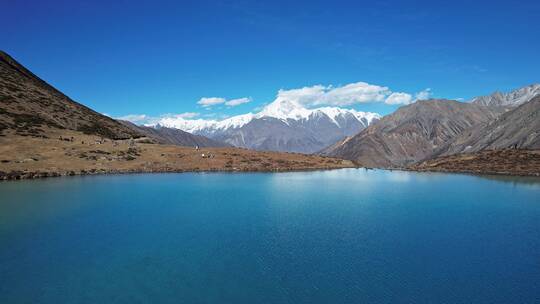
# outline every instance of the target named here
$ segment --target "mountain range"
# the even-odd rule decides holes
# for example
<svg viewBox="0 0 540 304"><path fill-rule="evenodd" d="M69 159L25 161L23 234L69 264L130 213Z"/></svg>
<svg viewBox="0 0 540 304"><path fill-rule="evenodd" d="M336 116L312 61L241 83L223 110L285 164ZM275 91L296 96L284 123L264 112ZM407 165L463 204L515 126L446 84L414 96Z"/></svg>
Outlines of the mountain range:
<svg viewBox="0 0 540 304"><path fill-rule="evenodd" d="M200 135L235 146L257 150L265 150L306 153L314 153L348 136L354 135L380 118L378 114L334 107L325 107L313 109L307 109L297 102L279 98L254 115L250 113L236 116L220 121L212 120L173 118L164 118L151 126L158 128L163 127L180 129L193 134Z"/></svg>
<svg viewBox="0 0 540 304"><path fill-rule="evenodd" d="M522 104L530 100L534 97L540 95L540 84L531 84L531 85L520 88L507 93L499 92L495 92L489 95L477 97L468 102L482 105L495 106L517 106Z"/></svg>
<svg viewBox="0 0 540 304"><path fill-rule="evenodd" d="M175 128L169 128L161 126L150 127L148 126L140 126L128 121L118 120L122 123L132 129L137 131L146 137L151 138L153 142L161 144L196 147L228 147L232 146L222 142L216 141L206 137L189 133Z"/></svg>
<svg viewBox="0 0 540 304"><path fill-rule="evenodd" d="M380 167L405 167L434 158L462 153L472 153L486 150L515 149L540 149L540 96L539 85L532 85L506 94L498 93L476 98L471 102L466 103L448 100L432 100L420 101L401 108L355 135L331 146L321 152L321 154L353 160L365 166Z"/></svg>
<svg viewBox="0 0 540 304"><path fill-rule="evenodd" d="M183 154L163 153L165 145L209 147L236 147L260 150L313 153L354 161L361 166L387 168L424 168L432 169L444 159L444 170L458 170L451 165L460 162L460 169L480 163L484 168L490 164L489 157L505 161L504 172L532 168L524 159L535 159L540 166L540 155L534 151L540 151L540 84L534 84L506 93L496 92L490 95L478 97L468 102L439 99L421 100L400 108L390 115L382 117L377 114L335 107L307 108L297 102L279 97L259 112L235 116L221 121L177 118L162 118L156 124L141 126L108 117L74 101L38 77L5 53L0 52L0 139L10 139L1 148L16 156L30 153L26 160L42 153L39 146L24 146L32 138L48 139L54 151L58 140L79 138L82 151L79 156L91 162L98 159L123 160L136 158L139 152L134 150L116 151L117 157L103 156L101 150L89 150L88 140L103 143L108 139L125 143L127 139L137 139L136 142L150 144L146 149L149 154L138 165L137 170L156 170L145 166L164 164L158 170L166 170L168 163L159 162L160 157ZM350 166L330 159L316 158L315 162L299 162L295 168L319 166ZM277 154L272 160L263 161L260 168L280 168L286 163L277 161L289 154ZM62 163L65 157L75 157L73 152L56 155ZM247 168L248 163L245 159L235 168ZM192 162L193 167L199 165L198 160ZM508 149L519 152L506 153ZM236 151L230 155L240 155ZM114 144L110 149L115 152Z"/></svg>
<svg viewBox="0 0 540 304"><path fill-rule="evenodd" d="M532 97L529 101L516 103L517 107L509 109L494 119L480 123L460 134L440 150L435 152L434 156L476 152L484 150L497 150L509 148L520 149L540 149L540 93L536 96Z"/></svg>

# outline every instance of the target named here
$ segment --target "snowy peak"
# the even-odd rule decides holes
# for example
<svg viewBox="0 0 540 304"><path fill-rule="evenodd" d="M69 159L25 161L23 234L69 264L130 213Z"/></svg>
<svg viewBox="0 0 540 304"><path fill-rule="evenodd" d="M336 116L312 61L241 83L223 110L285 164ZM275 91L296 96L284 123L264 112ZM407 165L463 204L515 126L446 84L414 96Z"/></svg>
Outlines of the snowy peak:
<svg viewBox="0 0 540 304"><path fill-rule="evenodd" d="M353 109L346 109L335 107L322 107L324 108L319 108L312 110L312 113L323 113L331 119L338 125L340 120L347 119L353 117L362 122L365 123L366 126L370 124L375 120L382 118L379 114L370 112L357 111Z"/></svg>
<svg viewBox="0 0 540 304"><path fill-rule="evenodd" d="M517 89L508 93L496 92L490 95L477 97L471 100L472 103L483 105L492 106L517 106L529 101L533 98L540 95L540 84L533 84L528 86Z"/></svg>
<svg viewBox="0 0 540 304"><path fill-rule="evenodd" d="M157 124L149 125L154 127L161 126L172 128L180 129L187 132L195 134L207 134L223 130L239 128L248 123L255 117L252 113L234 116L220 121L215 120L195 119L187 119L175 117L162 118Z"/></svg>
<svg viewBox="0 0 540 304"><path fill-rule="evenodd" d="M311 113L297 102L295 101L279 98L268 105L260 112L257 115L258 118L265 117L270 117L279 119L284 120L291 119L296 120L308 117Z"/></svg>
<svg viewBox="0 0 540 304"><path fill-rule="evenodd" d="M285 121L290 119L295 120L307 120L320 118L326 116L335 124L339 127L341 121L349 119L356 119L366 126L371 123L375 119L381 119L380 115L376 113L357 111L353 109L347 109L336 107L324 107L312 109L307 109L298 103L297 102L284 99L277 99L277 100L268 105L260 112L256 116L257 118L270 117L283 120Z"/></svg>
<svg viewBox="0 0 540 304"><path fill-rule="evenodd" d="M278 99L268 105L260 112L256 114L249 113L235 116L222 120L186 119L179 117L169 117L161 119L158 123L149 126L161 126L180 129L184 131L196 134L206 134L240 128L255 119L260 119L266 117L282 120L286 123L290 120L297 121L327 118L340 128L343 121L357 120L365 127L373 122L373 120L382 118L379 114L375 113L357 111L353 109L346 109L335 107L324 107L313 109L307 109L295 101L283 99Z"/></svg>
<svg viewBox="0 0 540 304"><path fill-rule="evenodd" d="M196 135L200 135L236 146L259 150L270 150L309 153L316 152L347 136L353 136L376 120L381 118L378 114L334 107L324 107L312 109L307 109L300 103L296 101L278 97L275 101L268 105L256 114L249 113L235 116L222 120L186 119L182 117L163 118L152 127L161 126L180 129Z"/></svg>

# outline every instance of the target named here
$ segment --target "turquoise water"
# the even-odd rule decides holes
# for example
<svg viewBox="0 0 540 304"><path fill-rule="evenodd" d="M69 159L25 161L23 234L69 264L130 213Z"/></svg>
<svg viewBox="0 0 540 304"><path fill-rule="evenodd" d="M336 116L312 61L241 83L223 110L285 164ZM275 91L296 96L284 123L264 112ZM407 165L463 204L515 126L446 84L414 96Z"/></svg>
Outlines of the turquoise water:
<svg viewBox="0 0 540 304"><path fill-rule="evenodd" d="M540 180L524 178L491 178L463 175L377 171L348 169L335 171L267 174L170 174L75 177L0 183L0 303L538 303L540 299Z"/></svg>

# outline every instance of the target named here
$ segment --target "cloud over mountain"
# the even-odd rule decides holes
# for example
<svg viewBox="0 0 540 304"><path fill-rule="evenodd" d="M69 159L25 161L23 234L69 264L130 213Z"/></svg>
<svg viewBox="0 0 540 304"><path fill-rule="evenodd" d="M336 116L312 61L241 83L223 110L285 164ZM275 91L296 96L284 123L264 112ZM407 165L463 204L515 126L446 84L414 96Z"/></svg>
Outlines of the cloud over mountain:
<svg viewBox="0 0 540 304"><path fill-rule="evenodd" d="M430 97L431 93L430 89L426 89L413 95L405 92L393 92L388 87L371 84L364 82L356 82L340 86L326 85L315 85L292 89L280 89L277 93L275 101L285 100L299 104L307 108L311 108L321 106L335 106L339 107L350 106L357 104L382 102L392 105L404 105L412 103L418 100L426 99ZM196 103L202 107L209 108L216 105L224 104L229 107L232 107L251 102L251 97L246 97L229 100L222 97L203 97Z"/></svg>
<svg viewBox="0 0 540 304"><path fill-rule="evenodd" d="M298 103L306 107L310 107L326 105L331 106L349 106L355 104L371 102L379 102L384 101L385 97L391 93L388 87L373 85L363 82L357 82L341 86L335 87L331 85L328 86L318 85L296 89L284 90L279 90L276 99L287 100Z"/></svg>
<svg viewBox="0 0 540 304"><path fill-rule="evenodd" d="M385 103L388 104L392 105L397 104L408 104L411 102L412 98L413 97L409 94L405 93L401 93L395 92L397 93L393 93L386 98Z"/></svg>
<svg viewBox="0 0 540 304"><path fill-rule="evenodd" d="M282 89L278 91L276 100L287 100L292 102L296 102L308 108L319 106L336 106L340 107L366 103L383 102L387 104L401 104L405 105L420 100L429 98L432 95L430 89L426 89L420 92L416 93L414 99L412 94L401 92L393 92L388 87L370 84L365 82L356 82L337 87L330 85L329 86L317 85L295 89L286 90Z"/></svg>
<svg viewBox="0 0 540 304"><path fill-rule="evenodd" d="M206 108L217 105L224 104L227 106L232 107L251 102L253 100L249 97L246 97L229 100L226 99L221 97L203 97L196 103L199 105Z"/></svg>
<svg viewBox="0 0 540 304"><path fill-rule="evenodd" d="M325 106L340 108L369 103L383 103L391 105L405 105L413 103L419 100L431 98L432 93L430 88L416 93L394 92L388 87L361 82L355 82L339 86L327 85L315 85L292 89L280 89L277 93L274 101L262 107L257 108L258 116L284 116L290 117L294 116L303 117L311 110ZM132 114L119 118L140 124L153 125L165 122L170 124L176 120L181 121L181 125L205 125L218 123L220 121L205 119L190 120L198 116L198 113L189 112L180 114L166 114L155 117L142 114ZM222 97L203 97L196 103L209 110L214 106L221 105L233 107L252 102L252 97L246 97L228 100ZM257 114L248 113L239 116L243 119L232 119L246 122L245 117L251 117Z"/></svg>
<svg viewBox="0 0 540 304"><path fill-rule="evenodd" d="M123 118L147 126L175 128L194 134L204 136L236 146L253 149L311 153L316 152L348 136L354 135L382 117L378 113L361 112L350 107L358 104L375 103L383 103L391 105L407 105L429 97L431 93L430 88L417 93L394 92L387 87L361 82L356 82L340 86L325 85L316 85L293 89L282 89L278 91L274 100L256 111L221 119L211 119L209 115L198 118L198 113L167 114L156 117L149 117L145 115L129 115ZM206 109L210 109L214 106L232 107L252 102L251 98L247 97L228 100L221 97L203 97L196 103Z"/></svg>
<svg viewBox="0 0 540 304"><path fill-rule="evenodd" d="M415 94L415 99L411 94L400 92L395 92L391 94L386 98L385 103L391 105L407 105L415 102L419 100L425 100L430 98L432 94L431 93L431 89L428 88Z"/></svg>
<svg viewBox="0 0 540 304"><path fill-rule="evenodd" d="M251 102L253 100L249 97L243 97L245 98L241 98L230 100L225 102L225 105L232 107L247 103Z"/></svg>

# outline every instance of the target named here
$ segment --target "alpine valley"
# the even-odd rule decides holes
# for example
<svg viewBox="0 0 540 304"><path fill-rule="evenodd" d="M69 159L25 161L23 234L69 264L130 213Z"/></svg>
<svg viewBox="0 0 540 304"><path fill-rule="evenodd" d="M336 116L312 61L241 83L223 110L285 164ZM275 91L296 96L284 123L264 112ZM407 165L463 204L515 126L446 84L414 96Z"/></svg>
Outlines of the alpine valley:
<svg viewBox="0 0 540 304"><path fill-rule="evenodd" d="M53 176L110 173L143 172L227 171L280 171L324 169L354 167L351 161L329 158L313 155L258 151L236 148L224 143L176 129L162 127L150 128L110 118L74 101L35 75L6 53L0 51L0 179L21 179Z"/></svg>
<svg viewBox="0 0 540 304"><path fill-rule="evenodd" d="M0 165L0 177L4 179L111 172L214 171L274 171L363 167L394 168L423 171L443 171L540 176L540 84L534 84L506 93L497 92L464 102L442 99L414 100L382 118L379 114L336 107L309 108L297 100L280 95L258 112L239 115L222 120L189 119L178 117L163 117L151 123L140 125L102 115L71 99L35 75L6 53L0 52L0 150L2 157Z"/></svg>

